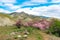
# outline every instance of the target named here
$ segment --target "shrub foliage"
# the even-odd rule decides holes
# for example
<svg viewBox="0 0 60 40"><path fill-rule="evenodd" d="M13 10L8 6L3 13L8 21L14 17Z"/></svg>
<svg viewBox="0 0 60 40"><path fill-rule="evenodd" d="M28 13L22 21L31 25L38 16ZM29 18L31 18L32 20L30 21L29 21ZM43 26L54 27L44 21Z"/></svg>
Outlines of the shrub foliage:
<svg viewBox="0 0 60 40"><path fill-rule="evenodd" d="M53 34L60 37L60 21L56 19L54 20L53 21L53 22L49 29L48 28L48 33Z"/></svg>

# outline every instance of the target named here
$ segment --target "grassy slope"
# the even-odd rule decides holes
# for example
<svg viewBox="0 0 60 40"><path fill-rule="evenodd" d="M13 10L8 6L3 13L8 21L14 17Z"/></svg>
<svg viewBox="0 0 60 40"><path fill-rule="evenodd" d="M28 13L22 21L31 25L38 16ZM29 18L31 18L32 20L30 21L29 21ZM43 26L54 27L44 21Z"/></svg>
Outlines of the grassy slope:
<svg viewBox="0 0 60 40"><path fill-rule="evenodd" d="M29 34L27 39L25 40L33 40L31 39L36 40L42 40L42 37L39 32L41 30L35 29L37 28L27 27L28 28L22 27L19 29L14 26L15 27L9 26L11 27L0 27L0 40L5 40L9 38L9 39L13 40L17 40L19 39L14 39L14 37L11 37L10 34L12 32L16 32L21 33L19 32L24 32L24 30L28 30L30 34ZM20 33L20 35L21 35L21 34Z"/></svg>
<svg viewBox="0 0 60 40"><path fill-rule="evenodd" d="M10 18L10 15L1 13L0 14L1 17L6 17Z"/></svg>
<svg viewBox="0 0 60 40"><path fill-rule="evenodd" d="M0 17L5 18L5 17L10 19L13 20L15 19L8 14L0 13Z"/></svg>

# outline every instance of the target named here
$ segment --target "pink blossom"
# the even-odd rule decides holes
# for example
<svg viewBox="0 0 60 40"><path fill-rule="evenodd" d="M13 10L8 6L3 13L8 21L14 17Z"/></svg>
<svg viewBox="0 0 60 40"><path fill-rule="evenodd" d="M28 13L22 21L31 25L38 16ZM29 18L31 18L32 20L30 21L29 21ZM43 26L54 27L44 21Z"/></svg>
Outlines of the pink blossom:
<svg viewBox="0 0 60 40"><path fill-rule="evenodd" d="M41 29L42 30L43 30L47 28L49 28L50 24L50 22L45 20L40 20L42 21L36 22L31 26L36 27L37 27Z"/></svg>

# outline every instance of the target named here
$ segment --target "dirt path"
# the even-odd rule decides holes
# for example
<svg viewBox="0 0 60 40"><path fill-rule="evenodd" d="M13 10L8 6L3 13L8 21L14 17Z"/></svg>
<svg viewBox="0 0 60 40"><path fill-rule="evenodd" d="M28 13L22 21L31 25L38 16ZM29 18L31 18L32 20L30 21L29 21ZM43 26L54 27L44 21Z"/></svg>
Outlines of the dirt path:
<svg viewBox="0 0 60 40"><path fill-rule="evenodd" d="M40 32L41 36L42 34L43 40L60 40L60 38L55 36L50 35Z"/></svg>

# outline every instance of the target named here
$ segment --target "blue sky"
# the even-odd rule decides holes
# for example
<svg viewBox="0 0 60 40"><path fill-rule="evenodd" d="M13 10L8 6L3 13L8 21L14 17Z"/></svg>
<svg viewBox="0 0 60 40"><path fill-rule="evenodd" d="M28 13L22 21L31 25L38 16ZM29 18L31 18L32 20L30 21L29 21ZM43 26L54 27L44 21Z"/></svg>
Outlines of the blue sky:
<svg viewBox="0 0 60 40"><path fill-rule="evenodd" d="M46 16L53 17L60 18L60 0L0 0L0 12L10 13L13 12L19 12L23 11L29 14L41 16L43 16L41 15Z"/></svg>

